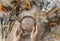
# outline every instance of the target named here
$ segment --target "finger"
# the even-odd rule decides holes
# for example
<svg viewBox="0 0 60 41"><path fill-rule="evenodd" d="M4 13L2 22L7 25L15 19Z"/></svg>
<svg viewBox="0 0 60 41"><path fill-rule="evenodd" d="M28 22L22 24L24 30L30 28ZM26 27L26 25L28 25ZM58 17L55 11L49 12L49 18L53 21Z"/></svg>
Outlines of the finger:
<svg viewBox="0 0 60 41"><path fill-rule="evenodd" d="M33 27L32 32L33 34L35 31L35 27Z"/></svg>
<svg viewBox="0 0 60 41"><path fill-rule="evenodd" d="M36 31L34 32L38 33L39 29L39 28L36 24Z"/></svg>
<svg viewBox="0 0 60 41"><path fill-rule="evenodd" d="M21 30L18 35L17 38L21 38L22 37L23 31Z"/></svg>
<svg viewBox="0 0 60 41"><path fill-rule="evenodd" d="M18 35L21 30L20 26L19 26L16 31L16 36L18 36Z"/></svg>
<svg viewBox="0 0 60 41"><path fill-rule="evenodd" d="M22 29L19 34L20 37L23 33Z"/></svg>

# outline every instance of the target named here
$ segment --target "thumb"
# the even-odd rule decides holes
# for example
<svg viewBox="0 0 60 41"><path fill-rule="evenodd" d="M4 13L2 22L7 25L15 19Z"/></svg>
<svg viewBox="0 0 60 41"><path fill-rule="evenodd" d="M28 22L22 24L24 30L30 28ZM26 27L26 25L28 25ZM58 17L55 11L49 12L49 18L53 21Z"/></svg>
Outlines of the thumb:
<svg viewBox="0 0 60 41"><path fill-rule="evenodd" d="M32 32L33 34L35 31L35 27L33 27Z"/></svg>
<svg viewBox="0 0 60 41"><path fill-rule="evenodd" d="M18 35L17 38L21 38L22 37L23 31L21 30Z"/></svg>

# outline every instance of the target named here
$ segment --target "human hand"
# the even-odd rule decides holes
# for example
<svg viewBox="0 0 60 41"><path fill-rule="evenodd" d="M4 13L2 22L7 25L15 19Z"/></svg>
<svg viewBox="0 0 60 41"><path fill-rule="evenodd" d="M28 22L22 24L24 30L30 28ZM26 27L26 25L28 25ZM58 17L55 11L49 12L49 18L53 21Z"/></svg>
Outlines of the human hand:
<svg viewBox="0 0 60 41"><path fill-rule="evenodd" d="M7 39L5 40L10 41L20 41L22 38L23 31L21 30L20 23L16 21L15 22L10 33L8 35Z"/></svg>
<svg viewBox="0 0 60 41"><path fill-rule="evenodd" d="M23 32L20 26L20 23L16 21L13 27L14 34L13 37L14 35L14 40L12 41L21 41Z"/></svg>
<svg viewBox="0 0 60 41"><path fill-rule="evenodd" d="M21 28L19 27L16 32L16 41L21 41L23 32Z"/></svg>
<svg viewBox="0 0 60 41"><path fill-rule="evenodd" d="M31 41L37 41L38 31L39 31L37 25L36 28L34 26L32 31L31 34Z"/></svg>

